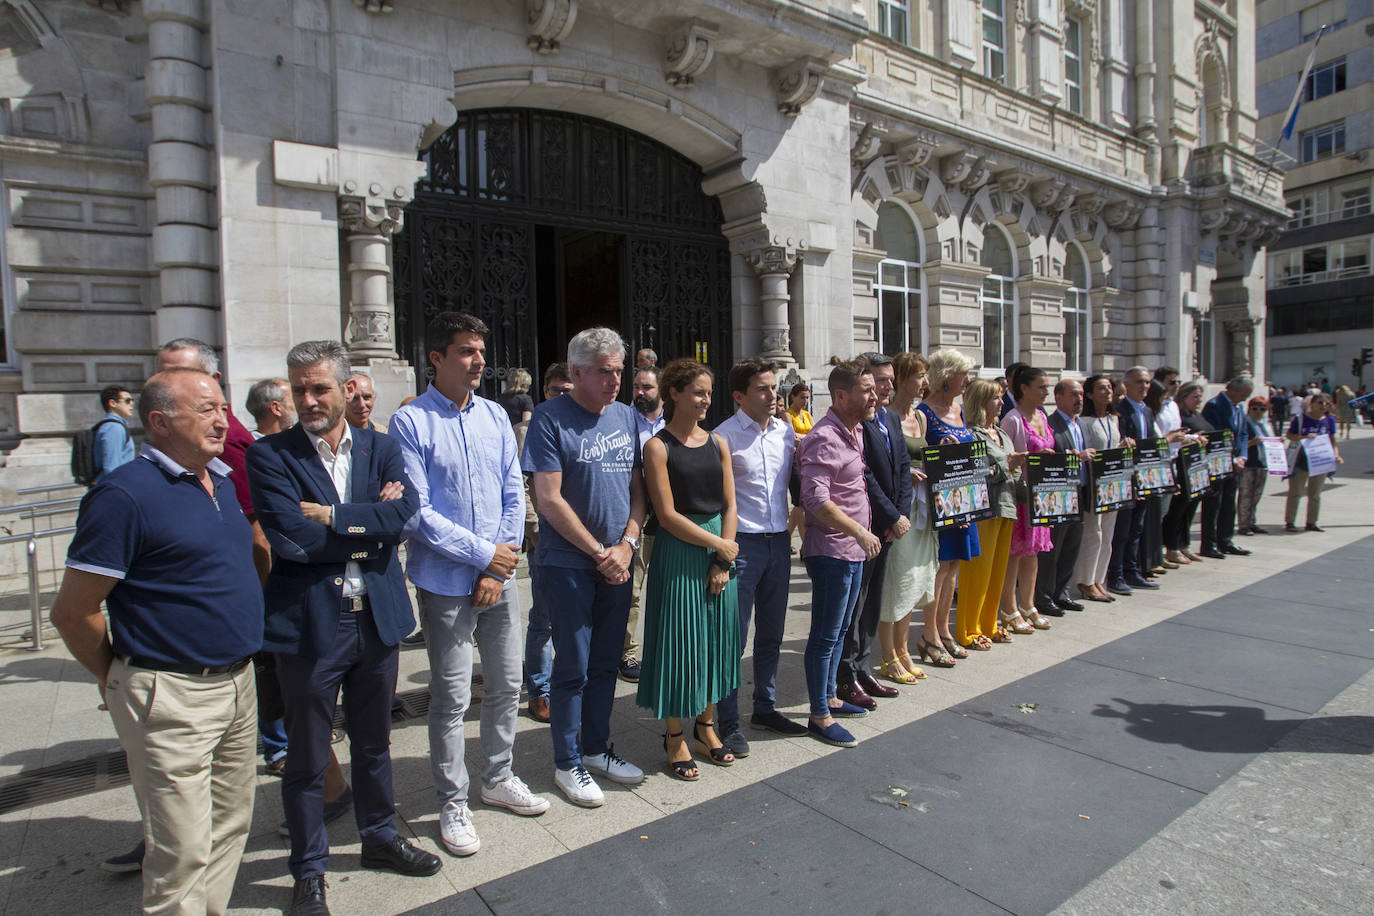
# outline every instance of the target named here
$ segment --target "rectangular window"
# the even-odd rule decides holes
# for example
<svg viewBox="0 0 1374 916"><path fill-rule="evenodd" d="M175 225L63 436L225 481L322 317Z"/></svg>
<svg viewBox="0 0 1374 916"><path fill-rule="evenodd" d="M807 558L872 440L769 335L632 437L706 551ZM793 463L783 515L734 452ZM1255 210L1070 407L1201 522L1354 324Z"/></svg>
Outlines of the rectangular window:
<svg viewBox="0 0 1374 916"><path fill-rule="evenodd" d="M1300 137L1301 161L1305 163L1344 154L1346 138L1345 125L1344 120L1301 132Z"/></svg>
<svg viewBox="0 0 1374 916"><path fill-rule="evenodd" d="M982 0L983 45L983 71L986 76L1000 82L1006 83L1005 52L1005 33L1004 0Z"/></svg>
<svg viewBox="0 0 1374 916"><path fill-rule="evenodd" d="M879 302L879 350L888 355L925 348L921 338L921 306L920 267L914 263L899 261L883 261L880 265L877 293Z"/></svg>
<svg viewBox="0 0 1374 916"><path fill-rule="evenodd" d="M1362 185L1354 186L1338 189L1340 207L1339 214L1339 219L1348 219L1368 215L1371 211L1371 191L1367 182Z"/></svg>
<svg viewBox="0 0 1374 916"><path fill-rule="evenodd" d="M1347 89L1346 61L1343 57L1319 66L1315 66L1308 76L1304 92L1304 100L1309 101L1322 98Z"/></svg>
<svg viewBox="0 0 1374 916"><path fill-rule="evenodd" d="M1298 250L1283 251L1269 256L1267 284L1270 288L1312 284L1368 276L1371 272L1371 236L1356 239L1313 246Z"/></svg>
<svg viewBox="0 0 1374 916"><path fill-rule="evenodd" d="M1016 360L1015 317L1015 303L1013 282L1009 277L991 276L984 280L982 298L984 315L983 360L984 368L1004 368Z"/></svg>
<svg viewBox="0 0 1374 916"><path fill-rule="evenodd" d="M1321 26L1326 25L1329 30L1334 30L1346 24L1346 0L1321 0L1323 1L1301 11L1300 18L1300 33L1302 43L1315 38Z"/></svg>
<svg viewBox="0 0 1374 916"><path fill-rule="evenodd" d="M1083 109L1082 102L1082 56L1081 25L1077 19L1067 19L1064 35L1065 69L1065 102L1069 110L1081 114Z"/></svg>
<svg viewBox="0 0 1374 916"><path fill-rule="evenodd" d="M1199 373L1210 378L1213 374L1213 322L1211 314L1207 313L1200 316L1195 323L1195 336L1194 340L1197 365Z"/></svg>
<svg viewBox="0 0 1374 916"><path fill-rule="evenodd" d="M1089 296L1086 290L1071 287L1067 294L1062 308L1065 324L1063 345L1066 359L1065 371L1082 373L1086 374L1089 370L1089 341L1091 333Z"/></svg>
<svg viewBox="0 0 1374 916"><path fill-rule="evenodd" d="M905 44L909 43L909 8L910 0L878 0L878 32L883 35L895 41Z"/></svg>
<svg viewBox="0 0 1374 916"><path fill-rule="evenodd" d="M1331 246L1339 249L1339 260L1333 265L1336 279L1363 276L1370 273L1370 240L1365 238L1360 240L1350 241Z"/></svg>

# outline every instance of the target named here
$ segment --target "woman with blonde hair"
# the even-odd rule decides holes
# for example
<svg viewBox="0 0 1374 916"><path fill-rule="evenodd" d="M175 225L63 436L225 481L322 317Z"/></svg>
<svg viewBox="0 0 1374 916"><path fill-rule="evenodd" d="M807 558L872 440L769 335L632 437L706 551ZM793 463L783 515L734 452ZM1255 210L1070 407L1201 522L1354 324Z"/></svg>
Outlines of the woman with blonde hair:
<svg viewBox="0 0 1374 916"><path fill-rule="evenodd" d="M533 402L528 392L532 383L532 378L529 372L521 367L510 372L506 380L504 391L497 397L497 401L506 411L513 426L529 420L532 416Z"/></svg>
<svg viewBox="0 0 1374 916"><path fill-rule="evenodd" d="M896 391L890 408L899 416L906 448L910 457L914 496L909 516L911 528L904 536L896 540L890 550L884 579L878 632L883 658L879 671L887 678L901 684L913 684L926 676L910 657L908 645L909 620L914 609L921 606L927 615L935 594L935 583L938 566L938 546L925 485L924 450L927 445L925 416L915 408L915 402L927 392L927 361L917 353L902 353L893 358L896 381Z"/></svg>
<svg viewBox="0 0 1374 916"><path fill-rule="evenodd" d="M967 652L955 642L949 628L949 616L960 562L966 562L980 555L978 532L973 525L943 527L938 532L938 563L934 601L925 610L923 632L917 647L922 658L939 667L954 667L954 657L967 657ZM926 422L928 441L941 445L972 442L975 437L966 425L961 408L954 403L965 391L973 362L961 352L946 348L935 351L930 357L928 371L929 394L918 407Z"/></svg>
<svg viewBox="0 0 1374 916"><path fill-rule="evenodd" d="M960 571L955 631L958 644L968 649L987 650L995 643L1009 643L1013 639L1008 629L1023 634L1034 632L1013 606L1008 613L1002 609L1003 586L1007 571L1012 529L1018 513L1012 483L1021 476L1026 453L1015 451L1011 439L998 427L1002 390L996 382L978 378L970 383L964 395L964 415L975 436L986 445L991 470L989 501L996 515L976 523L981 554L965 564Z"/></svg>

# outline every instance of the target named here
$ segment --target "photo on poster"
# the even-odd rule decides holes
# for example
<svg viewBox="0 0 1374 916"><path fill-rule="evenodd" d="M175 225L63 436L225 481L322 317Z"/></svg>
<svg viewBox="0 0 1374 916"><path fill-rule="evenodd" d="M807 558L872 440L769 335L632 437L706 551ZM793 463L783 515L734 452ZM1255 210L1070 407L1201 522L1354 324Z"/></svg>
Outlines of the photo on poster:
<svg viewBox="0 0 1374 916"><path fill-rule="evenodd" d="M1118 509L1132 502L1134 498L1135 461L1132 449L1120 448L1095 452L1092 460L1090 478L1094 512L1103 513Z"/></svg>
<svg viewBox="0 0 1374 916"><path fill-rule="evenodd" d="M991 516L993 512L991 505L988 481L991 471L985 443L981 441L929 447L924 450L925 469L935 529L974 522Z"/></svg>
<svg viewBox="0 0 1374 916"><path fill-rule="evenodd" d="M1233 434L1230 430L1218 430L1206 434L1206 448L1205 453L1209 478L1212 483L1234 476L1235 470L1232 452Z"/></svg>
<svg viewBox="0 0 1374 916"><path fill-rule="evenodd" d="M1201 496L1209 491L1211 480L1208 471L1207 457L1204 453L1202 445L1190 442L1181 448L1178 459L1180 468L1179 475L1185 487L1186 494L1190 497Z"/></svg>
<svg viewBox="0 0 1374 916"><path fill-rule="evenodd" d="M1179 492L1179 485L1175 478L1175 462L1167 440L1163 437L1140 441L1134 449L1135 467L1135 496L1145 497Z"/></svg>

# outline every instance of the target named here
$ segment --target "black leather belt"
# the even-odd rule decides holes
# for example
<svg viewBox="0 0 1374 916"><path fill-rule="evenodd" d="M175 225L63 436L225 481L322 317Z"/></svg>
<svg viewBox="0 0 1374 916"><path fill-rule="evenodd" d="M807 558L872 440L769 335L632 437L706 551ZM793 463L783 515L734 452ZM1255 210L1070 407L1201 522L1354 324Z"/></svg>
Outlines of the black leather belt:
<svg viewBox="0 0 1374 916"><path fill-rule="evenodd" d="M748 537L768 539L785 536L789 533L785 531L756 533L750 532L738 532L737 537Z"/></svg>
<svg viewBox="0 0 1374 916"><path fill-rule="evenodd" d="M343 611L355 613L370 610L370 603L366 594L355 596L342 598L341 607Z"/></svg>
<svg viewBox="0 0 1374 916"><path fill-rule="evenodd" d="M252 660L251 656L226 665L214 666L200 666L188 664L171 664L135 656L126 656L122 658L129 666L157 671L198 676L205 676L234 673L246 667Z"/></svg>

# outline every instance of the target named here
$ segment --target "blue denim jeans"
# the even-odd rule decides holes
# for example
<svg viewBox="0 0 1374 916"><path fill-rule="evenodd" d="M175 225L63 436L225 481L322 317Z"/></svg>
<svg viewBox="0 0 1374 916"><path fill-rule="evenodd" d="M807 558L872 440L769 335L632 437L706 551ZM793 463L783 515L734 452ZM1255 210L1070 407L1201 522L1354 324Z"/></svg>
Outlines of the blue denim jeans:
<svg viewBox="0 0 1374 916"><path fill-rule="evenodd" d="M595 569L543 566L538 576L536 601L551 610L554 656L550 686L550 720L556 767L566 769L580 765L583 755L595 756L607 751L613 700L629 608L631 582L611 586Z"/></svg>
<svg viewBox="0 0 1374 916"><path fill-rule="evenodd" d="M804 667L812 716L820 718L830 715L828 699L836 694L842 640L851 623L861 587L863 563L822 556L805 557L805 564L812 583L812 620L804 657Z"/></svg>
<svg viewBox="0 0 1374 916"><path fill-rule="evenodd" d="M736 559L741 652L747 644L751 613L756 617L753 656L754 691L752 712L756 715L775 711L776 679L783 636L791 570L790 539L785 532L770 537L759 534L738 533L739 552ZM722 734L727 734L740 723L737 688L718 702L718 720Z"/></svg>
<svg viewBox="0 0 1374 916"><path fill-rule="evenodd" d="M532 600L526 632L524 656L524 678L526 690L530 699L549 696L550 682L553 664L552 627L548 610L549 605L543 600L539 592L538 579L540 568L531 561L529 571Z"/></svg>

